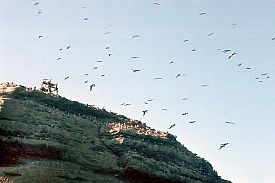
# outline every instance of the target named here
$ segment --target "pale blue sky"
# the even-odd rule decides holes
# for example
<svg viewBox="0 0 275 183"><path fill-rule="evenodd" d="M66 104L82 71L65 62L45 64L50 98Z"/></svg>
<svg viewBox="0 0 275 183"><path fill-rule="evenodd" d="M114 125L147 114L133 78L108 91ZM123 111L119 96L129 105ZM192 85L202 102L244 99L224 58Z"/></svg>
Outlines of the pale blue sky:
<svg viewBox="0 0 275 183"><path fill-rule="evenodd" d="M176 127L170 130L187 148L208 160L223 178L228 179L236 183L275 183L275 122L274 68L275 42L271 40L275 35L275 1L269 0L261 2L244 0L218 1L198 0L194 1L174 0L159 0L160 6L154 5L152 0L40 0L38 6L33 5L39 1L1 0L0 8L0 82L11 81L29 86L39 86L43 78L50 78L59 83L60 92L62 96L101 107L145 122L150 126L159 130L167 131L170 125L176 123ZM240 53L228 60L229 53L225 54L216 49L228 49ZM260 77L264 82L260 83L254 78L267 71L269 78ZM89 92L89 84L84 84L85 80L96 84L95 91ZM230 142L230 144L218 152L219 143ZM146 106L143 102L151 98L156 99ZM178 73L187 74L187 77L175 78ZM141 72L132 73L131 68L140 69ZM143 118L141 110L150 110ZM226 125L224 121L232 121L236 125ZM125 107L119 105L125 102L133 105ZM201 84L207 84L210 86L202 89ZM155 77L163 77L163 80L154 80ZM132 59L131 56L139 56L139 59ZM188 116L181 116L185 112L189 112ZM202 12L206 12L206 15L198 16ZM62 61L57 61L57 57L62 57ZM70 49L66 50L67 45L71 45ZM167 107L167 112L160 111ZM137 34L141 37L131 38ZM96 63L101 59L104 63ZM67 76L71 77L67 80L63 80ZM42 14L37 14L41 8ZM64 48L61 53L58 48ZM187 123L196 120L194 124ZM84 21L85 16L90 19ZM247 71L245 67L252 67ZM207 35L213 32L212 37ZM40 34L43 38L37 39ZM186 38L189 42L183 43ZM99 69L93 70L96 65ZM180 100L187 97L186 101ZM168 63L174 61L173 65Z"/></svg>

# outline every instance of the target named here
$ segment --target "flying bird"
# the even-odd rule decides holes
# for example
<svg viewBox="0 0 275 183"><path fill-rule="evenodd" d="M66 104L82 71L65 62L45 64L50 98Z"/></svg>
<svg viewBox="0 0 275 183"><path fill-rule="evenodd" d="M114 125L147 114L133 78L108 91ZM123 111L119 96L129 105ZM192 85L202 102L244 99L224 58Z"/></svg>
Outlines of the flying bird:
<svg viewBox="0 0 275 183"><path fill-rule="evenodd" d="M130 58L136 59L140 57L137 56L133 56Z"/></svg>
<svg viewBox="0 0 275 183"><path fill-rule="evenodd" d="M177 74L176 78L180 77L181 75L182 74Z"/></svg>
<svg viewBox="0 0 275 183"><path fill-rule="evenodd" d="M97 60L96 62L100 63L104 61L101 60Z"/></svg>
<svg viewBox="0 0 275 183"><path fill-rule="evenodd" d="M150 102L154 100L155 99L149 99L146 101Z"/></svg>
<svg viewBox="0 0 275 183"><path fill-rule="evenodd" d="M232 125L236 123L234 123L229 121L224 122L227 124L232 124Z"/></svg>
<svg viewBox="0 0 275 183"><path fill-rule="evenodd" d="M88 81L87 79L84 83L86 83L84 84L88 83Z"/></svg>
<svg viewBox="0 0 275 183"><path fill-rule="evenodd" d="M97 65L96 67L93 68L93 70L98 69Z"/></svg>
<svg viewBox="0 0 275 183"><path fill-rule="evenodd" d="M84 17L84 21L87 21L88 20L87 16L85 19Z"/></svg>
<svg viewBox="0 0 275 183"><path fill-rule="evenodd" d="M174 62L175 61L170 61L169 64L173 64Z"/></svg>
<svg viewBox="0 0 275 183"><path fill-rule="evenodd" d="M210 34L207 35L209 36L214 35L212 34L214 33L210 33Z"/></svg>
<svg viewBox="0 0 275 183"><path fill-rule="evenodd" d="M37 2L33 5L35 6L39 4L39 2Z"/></svg>
<svg viewBox="0 0 275 183"><path fill-rule="evenodd" d="M155 3L152 4L157 5L159 6L160 4L155 2Z"/></svg>
<svg viewBox="0 0 275 183"><path fill-rule="evenodd" d="M107 55L110 57L111 55L112 57L112 53L111 53Z"/></svg>
<svg viewBox="0 0 275 183"><path fill-rule="evenodd" d="M221 52L225 53L230 52L232 50L228 49L226 49Z"/></svg>
<svg viewBox="0 0 275 183"><path fill-rule="evenodd" d="M190 124L197 122L195 121L191 121L188 123L192 123Z"/></svg>
<svg viewBox="0 0 275 183"><path fill-rule="evenodd" d="M164 79L160 77L156 77L155 80L159 80Z"/></svg>
<svg viewBox="0 0 275 183"><path fill-rule="evenodd" d="M170 129L174 127L175 127L176 124L174 124L170 126L169 129Z"/></svg>
<svg viewBox="0 0 275 183"><path fill-rule="evenodd" d="M242 64L243 63L239 63L238 66L241 66Z"/></svg>
<svg viewBox="0 0 275 183"><path fill-rule="evenodd" d="M274 40L275 40L275 36L274 38L271 39Z"/></svg>
<svg viewBox="0 0 275 183"><path fill-rule="evenodd" d="M67 46L66 49L70 49L71 46Z"/></svg>
<svg viewBox="0 0 275 183"><path fill-rule="evenodd" d="M186 39L183 41L184 43L189 41L190 40Z"/></svg>
<svg viewBox="0 0 275 183"><path fill-rule="evenodd" d="M148 110L143 110L145 111L141 111L143 112L143 115L144 117L147 112L148 114Z"/></svg>
<svg viewBox="0 0 275 183"><path fill-rule="evenodd" d="M223 148L230 143L222 143L224 144L220 144L220 146L218 150L222 149Z"/></svg>
<svg viewBox="0 0 275 183"><path fill-rule="evenodd" d="M187 100L189 98L184 98L181 100Z"/></svg>
<svg viewBox="0 0 275 183"><path fill-rule="evenodd" d="M39 34L38 38L42 38L44 36L40 35Z"/></svg>
<svg viewBox="0 0 275 183"><path fill-rule="evenodd" d="M189 113L185 112L187 113L182 113L182 115L187 115Z"/></svg>
<svg viewBox="0 0 275 183"><path fill-rule="evenodd" d="M268 74L269 73L262 73L261 76L264 76Z"/></svg>
<svg viewBox="0 0 275 183"><path fill-rule="evenodd" d="M65 80L69 79L69 76L68 76L63 79Z"/></svg>
<svg viewBox="0 0 275 183"><path fill-rule="evenodd" d="M168 111L168 109L166 108L164 108L160 110L164 111Z"/></svg>
<svg viewBox="0 0 275 183"><path fill-rule="evenodd" d="M201 87L208 87L210 85L203 84L205 85L201 85Z"/></svg>
<svg viewBox="0 0 275 183"><path fill-rule="evenodd" d="M109 31L107 32L103 33L106 35L112 33Z"/></svg>
<svg viewBox="0 0 275 183"><path fill-rule="evenodd" d="M42 12L42 10L39 10L38 13L39 16Z"/></svg>
<svg viewBox="0 0 275 183"><path fill-rule="evenodd" d="M136 38L141 36L140 35L133 35L132 38Z"/></svg>
<svg viewBox="0 0 275 183"><path fill-rule="evenodd" d="M248 67L244 69L250 70L252 68Z"/></svg>
<svg viewBox="0 0 275 183"><path fill-rule="evenodd" d="M63 58L60 57L58 58L57 59L57 60L61 60Z"/></svg>
<svg viewBox="0 0 275 183"><path fill-rule="evenodd" d="M239 53L233 52L229 55L228 59L231 59L232 57L233 56Z"/></svg>
<svg viewBox="0 0 275 183"><path fill-rule="evenodd" d="M64 48L60 48L59 51L62 51L63 49Z"/></svg>
<svg viewBox="0 0 275 183"><path fill-rule="evenodd" d="M95 88L95 84L91 84L93 85L90 85L90 90L91 92L94 86Z"/></svg>
<svg viewBox="0 0 275 183"><path fill-rule="evenodd" d="M195 49L190 50L193 52L197 50Z"/></svg>
<svg viewBox="0 0 275 183"><path fill-rule="evenodd" d="M203 12L201 13L197 14L199 15L205 15L207 13Z"/></svg>
<svg viewBox="0 0 275 183"><path fill-rule="evenodd" d="M132 69L133 72L139 72L141 70L137 69Z"/></svg>

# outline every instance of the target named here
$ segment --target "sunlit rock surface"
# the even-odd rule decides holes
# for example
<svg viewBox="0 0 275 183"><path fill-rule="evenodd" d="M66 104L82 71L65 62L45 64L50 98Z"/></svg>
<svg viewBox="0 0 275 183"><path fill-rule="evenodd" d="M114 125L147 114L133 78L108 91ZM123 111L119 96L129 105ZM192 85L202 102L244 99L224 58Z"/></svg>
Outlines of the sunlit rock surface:
<svg viewBox="0 0 275 183"><path fill-rule="evenodd" d="M178 142L174 136L166 132L158 131L147 126L142 122L128 119L124 116L113 113L74 101L68 100L62 97L45 94L37 90L9 83L0 85L0 176L17 183L54 182L94 182L103 183L107 182L120 183L134 182L147 183L174 183L178 182L187 183L226 183L230 182L221 179L206 160L195 155Z"/></svg>

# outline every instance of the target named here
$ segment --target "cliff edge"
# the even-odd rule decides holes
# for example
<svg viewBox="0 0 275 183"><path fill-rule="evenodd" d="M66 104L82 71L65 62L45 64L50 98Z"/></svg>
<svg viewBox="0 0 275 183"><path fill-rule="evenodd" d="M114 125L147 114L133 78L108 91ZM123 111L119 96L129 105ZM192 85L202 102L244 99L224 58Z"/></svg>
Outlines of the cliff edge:
<svg viewBox="0 0 275 183"><path fill-rule="evenodd" d="M223 180L206 160L195 155L176 140L175 136L166 132L158 131L149 127L145 123L129 119L124 116L77 102L69 100L60 96L48 94L22 86L7 83L0 86L0 177L4 177L17 183L28 183L43 182L60 183L64 182L125 183L135 182L140 183L230 183L230 181Z"/></svg>

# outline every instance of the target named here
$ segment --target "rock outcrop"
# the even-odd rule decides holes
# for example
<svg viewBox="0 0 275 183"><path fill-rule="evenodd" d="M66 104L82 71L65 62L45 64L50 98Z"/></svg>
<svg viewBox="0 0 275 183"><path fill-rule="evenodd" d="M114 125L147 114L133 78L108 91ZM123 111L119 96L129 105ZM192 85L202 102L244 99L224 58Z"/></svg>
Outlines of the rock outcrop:
<svg viewBox="0 0 275 183"><path fill-rule="evenodd" d="M147 126L142 122L128 119L124 116L113 113L74 101L71 101L59 96L55 96L21 86L10 84L2 84L0 88L0 176L8 179L17 183L49 182L54 183L69 182L128 183L132 182L151 183L230 183L217 175L210 163L192 153L176 140L175 136L166 132L158 131Z"/></svg>

